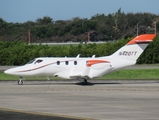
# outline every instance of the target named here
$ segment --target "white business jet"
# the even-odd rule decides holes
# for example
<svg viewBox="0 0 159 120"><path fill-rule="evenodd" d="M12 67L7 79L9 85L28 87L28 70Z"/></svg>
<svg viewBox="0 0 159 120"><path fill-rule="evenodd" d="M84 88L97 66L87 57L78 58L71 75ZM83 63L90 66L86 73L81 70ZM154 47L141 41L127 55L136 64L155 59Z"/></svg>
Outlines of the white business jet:
<svg viewBox="0 0 159 120"><path fill-rule="evenodd" d="M9 69L5 71L4 72L11 75L20 76L20 80L18 82L19 86L23 84L23 80L22 82L24 76L51 76L59 77L67 79L75 79L79 80L82 84L87 84L87 80L102 76L109 73L135 64L137 59L142 53L148 45L149 43L153 41L153 40L156 35L154 34L144 34L136 37L129 42L124 46L118 50L113 54L109 56L98 57L96 58L94 54L91 58L80 58L79 55L75 58L69 57L60 58L62 57L42 57L36 58L33 60L22 66L17 67Z"/></svg>

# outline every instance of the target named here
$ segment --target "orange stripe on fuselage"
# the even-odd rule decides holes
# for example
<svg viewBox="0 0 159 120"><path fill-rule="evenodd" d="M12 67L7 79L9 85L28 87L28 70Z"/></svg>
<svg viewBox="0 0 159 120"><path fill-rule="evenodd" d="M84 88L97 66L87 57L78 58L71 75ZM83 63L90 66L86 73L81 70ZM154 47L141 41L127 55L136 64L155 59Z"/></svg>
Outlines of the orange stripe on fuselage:
<svg viewBox="0 0 159 120"><path fill-rule="evenodd" d="M143 41L140 43L148 43L154 40L152 39L157 35L155 34L142 34L144 35L140 35L134 38L134 39L127 43L127 45L136 44L141 42L139 41ZM138 42L137 43L137 41L138 41Z"/></svg>
<svg viewBox="0 0 159 120"><path fill-rule="evenodd" d="M87 63L88 68L89 67L95 64L102 63L109 63L109 61L101 60L88 60Z"/></svg>

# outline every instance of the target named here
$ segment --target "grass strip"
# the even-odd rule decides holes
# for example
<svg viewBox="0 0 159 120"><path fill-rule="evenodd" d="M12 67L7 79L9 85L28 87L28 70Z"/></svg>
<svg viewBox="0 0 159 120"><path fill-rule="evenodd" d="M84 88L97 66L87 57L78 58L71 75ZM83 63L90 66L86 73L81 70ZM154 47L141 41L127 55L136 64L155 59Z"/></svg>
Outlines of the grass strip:
<svg viewBox="0 0 159 120"><path fill-rule="evenodd" d="M111 73L95 79L99 80L103 80L101 79L106 80L158 80L159 78L159 69L130 69L132 70L128 69L123 69L125 70L121 70L114 72ZM19 77L18 76L14 76L8 75L2 72L0 72L0 80L19 80ZM25 77L26 80L47 80L47 77L45 76L41 76L37 77ZM49 76L50 80L62 80L62 78L52 77L54 76Z"/></svg>
<svg viewBox="0 0 159 120"><path fill-rule="evenodd" d="M116 80L158 80L159 78L159 69L133 69L129 70L125 69L123 70L121 70L114 72L111 73L103 76L99 78L96 79L101 79Z"/></svg>

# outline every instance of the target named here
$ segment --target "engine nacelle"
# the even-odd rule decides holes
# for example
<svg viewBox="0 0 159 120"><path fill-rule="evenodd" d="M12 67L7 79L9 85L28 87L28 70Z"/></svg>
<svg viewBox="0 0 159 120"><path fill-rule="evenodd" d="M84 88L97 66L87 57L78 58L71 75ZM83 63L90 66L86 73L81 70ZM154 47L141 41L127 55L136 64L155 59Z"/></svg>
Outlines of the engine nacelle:
<svg viewBox="0 0 159 120"><path fill-rule="evenodd" d="M104 74L109 73L112 69L112 67L110 63L99 63L101 64L96 64L92 65L90 69L89 76L91 78L103 76Z"/></svg>

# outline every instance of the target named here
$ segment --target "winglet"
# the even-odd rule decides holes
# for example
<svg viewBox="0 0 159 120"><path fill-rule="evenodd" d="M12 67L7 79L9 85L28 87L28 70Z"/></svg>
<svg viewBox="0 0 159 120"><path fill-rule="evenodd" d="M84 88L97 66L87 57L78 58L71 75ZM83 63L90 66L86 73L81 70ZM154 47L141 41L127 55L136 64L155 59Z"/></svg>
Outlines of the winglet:
<svg viewBox="0 0 159 120"><path fill-rule="evenodd" d="M144 35L140 35L136 37L126 44L128 45L137 44L148 43L153 41L153 38L157 35L155 34L142 34Z"/></svg>

